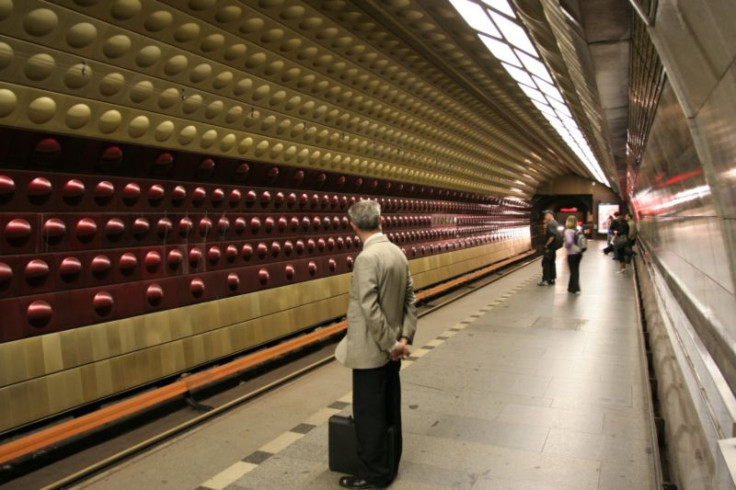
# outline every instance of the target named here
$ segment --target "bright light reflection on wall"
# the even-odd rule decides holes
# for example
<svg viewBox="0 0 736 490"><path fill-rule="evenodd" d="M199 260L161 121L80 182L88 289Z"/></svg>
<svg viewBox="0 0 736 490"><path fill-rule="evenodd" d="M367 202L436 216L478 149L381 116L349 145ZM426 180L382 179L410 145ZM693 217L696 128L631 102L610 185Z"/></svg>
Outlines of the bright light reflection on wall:
<svg viewBox="0 0 736 490"><path fill-rule="evenodd" d="M483 5L473 0L449 0L457 11L470 26L477 31L480 39L494 56L501 61L503 66L527 96L598 181L608 186L610 185L586 140L579 128L547 68L541 60L532 42L516 16L515 12L507 0L482 0Z"/></svg>

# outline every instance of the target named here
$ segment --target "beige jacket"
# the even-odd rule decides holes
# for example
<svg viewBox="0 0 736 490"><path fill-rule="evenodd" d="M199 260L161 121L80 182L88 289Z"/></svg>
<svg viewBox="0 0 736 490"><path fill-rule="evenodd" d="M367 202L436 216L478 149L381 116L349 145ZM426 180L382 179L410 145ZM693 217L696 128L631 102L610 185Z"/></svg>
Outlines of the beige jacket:
<svg viewBox="0 0 736 490"><path fill-rule="evenodd" d="M347 334L338 345L335 355L338 361L347 367L354 369L369 369L384 366L389 360L389 353L401 337L406 337L411 344L415 332L417 319L412 281L408 266L408 262L402 251L383 235L371 236L356 259L351 284L347 320L348 325Z"/></svg>

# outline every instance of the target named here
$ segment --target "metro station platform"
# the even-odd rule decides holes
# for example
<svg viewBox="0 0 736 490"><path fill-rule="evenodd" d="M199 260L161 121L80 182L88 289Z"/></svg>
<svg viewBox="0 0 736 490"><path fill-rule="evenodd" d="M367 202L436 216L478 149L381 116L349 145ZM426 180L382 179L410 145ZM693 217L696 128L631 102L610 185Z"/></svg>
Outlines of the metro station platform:
<svg viewBox="0 0 736 490"><path fill-rule="evenodd" d="M581 264L581 295L567 293L568 270L563 251L558 252L556 286L536 286L542 272L539 260L420 319L411 359L402 368L404 449L398 477L390 488L398 490L448 489L545 490L647 490L655 487L655 463L642 342L637 320L633 271L617 274L617 264L599 251L605 244L593 241ZM340 475L327 470L327 420L333 413L351 413L350 372L334 361L167 444L75 488L108 490L161 488L184 489L337 489Z"/></svg>

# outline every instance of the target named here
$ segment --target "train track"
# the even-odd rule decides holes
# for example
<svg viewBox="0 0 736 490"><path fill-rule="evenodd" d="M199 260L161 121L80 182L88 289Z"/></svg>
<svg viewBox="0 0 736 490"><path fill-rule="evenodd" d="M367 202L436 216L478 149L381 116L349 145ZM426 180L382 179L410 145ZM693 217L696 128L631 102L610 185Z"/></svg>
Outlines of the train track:
<svg viewBox="0 0 736 490"><path fill-rule="evenodd" d="M283 354L215 384L205 386L195 392L173 398L170 402L71 440L66 440L54 447L40 449L16 464L5 464L0 470L0 485L9 489L41 488L45 490L68 488L170 439L258 397L284 384L334 360L334 345L342 335L344 328L322 340ZM418 293L418 316L423 317L537 260L530 253L509 264L483 273L473 272L433 288L433 295ZM206 405L197 400L206 400ZM58 474L66 475L59 479Z"/></svg>

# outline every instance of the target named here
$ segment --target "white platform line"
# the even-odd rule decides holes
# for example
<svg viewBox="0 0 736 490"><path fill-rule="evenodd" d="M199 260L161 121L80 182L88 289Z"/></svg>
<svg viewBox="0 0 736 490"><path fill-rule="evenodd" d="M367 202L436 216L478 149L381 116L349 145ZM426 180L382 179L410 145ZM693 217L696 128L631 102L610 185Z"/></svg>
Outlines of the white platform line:
<svg viewBox="0 0 736 490"><path fill-rule="evenodd" d="M321 409L317 412L304 421L304 423L316 426L319 426L327 422L331 416L341 412L339 410L327 407Z"/></svg>
<svg viewBox="0 0 736 490"><path fill-rule="evenodd" d="M199 486L205 488L213 490L222 490L258 466L256 464L239 461L219 473Z"/></svg>
<svg viewBox="0 0 736 490"><path fill-rule="evenodd" d="M258 449L261 451L270 453L274 454L278 453L290 445L297 440L301 439L305 435L298 433L289 431L282 434L260 448Z"/></svg>

